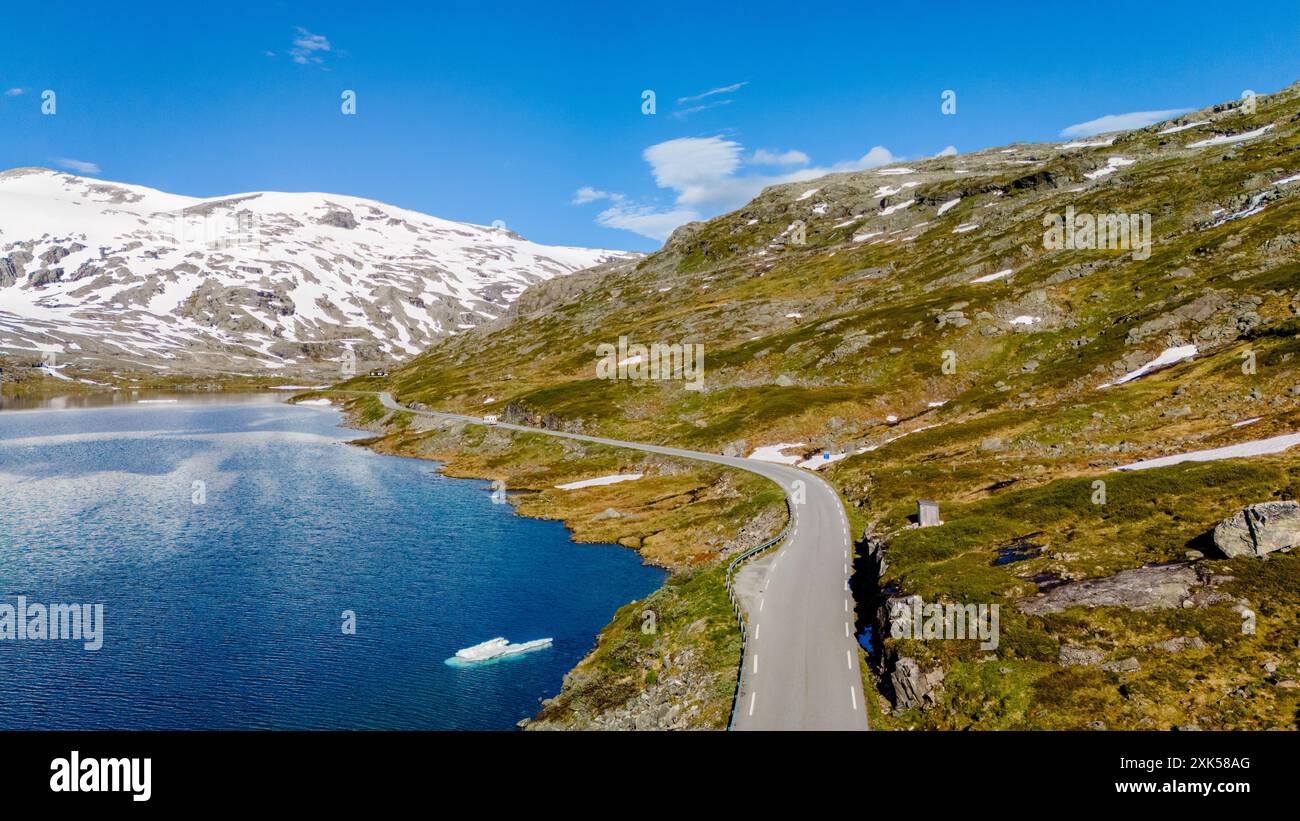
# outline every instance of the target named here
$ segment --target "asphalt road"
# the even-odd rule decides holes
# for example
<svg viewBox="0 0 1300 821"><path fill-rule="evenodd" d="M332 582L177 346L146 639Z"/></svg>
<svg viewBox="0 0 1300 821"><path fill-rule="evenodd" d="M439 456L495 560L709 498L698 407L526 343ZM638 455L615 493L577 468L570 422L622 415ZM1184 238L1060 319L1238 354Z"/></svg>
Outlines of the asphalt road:
<svg viewBox="0 0 1300 821"><path fill-rule="evenodd" d="M835 490L814 473L790 466L688 450L498 423L497 427L715 463L746 470L777 482L791 501L792 519L789 537L772 555L749 606L750 639L745 652L743 686L738 698L734 728L740 730L868 730L856 642L853 635L854 603L848 584L852 547L846 514ZM380 402L390 409L473 424L484 424L480 418L432 411L415 411L400 404L388 393L379 393Z"/></svg>

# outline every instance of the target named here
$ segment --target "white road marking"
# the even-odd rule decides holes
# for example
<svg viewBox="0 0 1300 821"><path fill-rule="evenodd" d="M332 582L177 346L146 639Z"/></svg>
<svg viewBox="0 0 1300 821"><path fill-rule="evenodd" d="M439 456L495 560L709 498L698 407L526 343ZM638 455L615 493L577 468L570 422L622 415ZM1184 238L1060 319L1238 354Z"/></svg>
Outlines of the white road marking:
<svg viewBox="0 0 1300 821"><path fill-rule="evenodd" d="M756 691L751 692L751 701L748 712L749 717L753 715L755 702L756 698Z"/></svg>
<svg viewBox="0 0 1300 821"><path fill-rule="evenodd" d="M761 624L757 624L755 628L755 641L759 640L759 636L761 631Z"/></svg>
<svg viewBox="0 0 1300 821"><path fill-rule="evenodd" d="M765 597L764 599L760 599L760 606L759 610L761 613L763 609L765 604Z"/></svg>
<svg viewBox="0 0 1300 821"><path fill-rule="evenodd" d="M851 637L851 635L850 626L848 622L845 622L845 627L846 637Z"/></svg>
<svg viewBox="0 0 1300 821"><path fill-rule="evenodd" d="M754 658L754 664L753 673L757 675L758 669L758 658L759 658L757 653L755 653Z"/></svg>
<svg viewBox="0 0 1300 821"><path fill-rule="evenodd" d="M858 708L856 698L856 689L853 685L850 688L853 710L856 712ZM751 715L752 713L752 703L751 705Z"/></svg>
<svg viewBox="0 0 1300 821"><path fill-rule="evenodd" d="M848 613L848 601L846 598L844 601L844 611Z"/></svg>
<svg viewBox="0 0 1300 821"><path fill-rule="evenodd" d="M846 658L847 666L851 671L852 667L852 656L850 650L846 649Z"/></svg>

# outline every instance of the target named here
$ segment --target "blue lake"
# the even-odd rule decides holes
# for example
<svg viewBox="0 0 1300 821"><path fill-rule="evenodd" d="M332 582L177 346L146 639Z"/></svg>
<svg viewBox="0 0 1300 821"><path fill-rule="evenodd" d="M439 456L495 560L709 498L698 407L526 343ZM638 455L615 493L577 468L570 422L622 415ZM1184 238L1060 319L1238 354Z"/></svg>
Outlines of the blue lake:
<svg viewBox="0 0 1300 821"><path fill-rule="evenodd" d="M0 640L0 729L509 729L559 690L563 675L579 661L617 608L658 588L665 575L618 545L574 545L560 523L525 519L492 502L485 482L447 479L428 461L383 456L344 442L369 434L338 427L342 417L330 408L293 407L264 399L229 404L130 404L98 409L0 412L0 602L103 603L103 648L88 652L79 641ZM458 650L498 636L517 642L552 636L554 646L487 665L463 669L444 663ZM346 610L356 613L355 635L342 631Z"/></svg>

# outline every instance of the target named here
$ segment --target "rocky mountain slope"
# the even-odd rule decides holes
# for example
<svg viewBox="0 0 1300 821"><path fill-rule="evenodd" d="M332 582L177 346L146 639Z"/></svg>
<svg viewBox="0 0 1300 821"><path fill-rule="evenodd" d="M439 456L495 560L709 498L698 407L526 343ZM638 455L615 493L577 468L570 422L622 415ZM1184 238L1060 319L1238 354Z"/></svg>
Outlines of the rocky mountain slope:
<svg viewBox="0 0 1300 821"><path fill-rule="evenodd" d="M1300 455L1283 440L1300 425L1300 87L1217 105L1162 124L1066 143L1019 144L770 188L737 212L679 228L660 253L595 274L533 287L511 315L435 345L386 380L399 399L448 410L487 412L616 437L805 462L841 489L861 533L856 580L859 630L870 635L873 727L1294 727L1298 708L1300 559L1290 552L1228 557L1210 537L1217 525L1251 505L1296 499L1300 492ZM913 595L940 602L999 604L1002 642L990 652L971 642L882 638L887 603ZM600 378L601 345L627 342L704 345L703 389L692 390L685 379ZM916 528L917 499L937 500L944 525ZM1209 461L1138 463L1201 450ZM1148 566L1176 568L1125 576Z"/></svg>
<svg viewBox="0 0 1300 821"><path fill-rule="evenodd" d="M501 316L515 297L531 284L614 259L635 257L625 253L534 244L507 230L447 221L370 200L329 194L259 192L199 199L28 167L0 173L0 350L22 355L47 350L84 368L162 368L179 371L319 371L336 374L347 349L361 366L410 357L436 340Z"/></svg>

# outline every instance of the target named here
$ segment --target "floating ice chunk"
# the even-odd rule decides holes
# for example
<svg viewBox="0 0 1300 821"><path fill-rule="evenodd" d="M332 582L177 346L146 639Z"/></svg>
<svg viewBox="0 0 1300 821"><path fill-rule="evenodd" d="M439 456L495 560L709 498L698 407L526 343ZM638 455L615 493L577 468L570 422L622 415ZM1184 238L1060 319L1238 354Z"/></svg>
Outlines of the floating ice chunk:
<svg viewBox="0 0 1300 821"><path fill-rule="evenodd" d="M1156 358L1135 370L1128 373L1113 382L1100 385L1099 388L1104 388L1128 382L1138 378L1150 372L1164 368L1193 357L1197 352L1197 346L1193 344L1166 348Z"/></svg>
<svg viewBox="0 0 1300 821"><path fill-rule="evenodd" d="M545 638L511 645L504 637L497 637L470 647L458 650L454 657L447 659L446 663L455 666L463 666L492 661L506 657L518 655L551 646L553 638Z"/></svg>
<svg viewBox="0 0 1300 821"><path fill-rule="evenodd" d="M328 398L318 398L316 399L304 400L295 404L297 405L320 406L328 406L333 404Z"/></svg>

